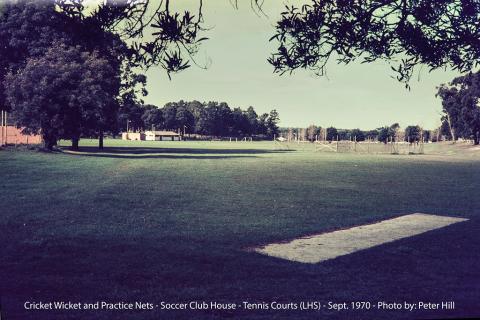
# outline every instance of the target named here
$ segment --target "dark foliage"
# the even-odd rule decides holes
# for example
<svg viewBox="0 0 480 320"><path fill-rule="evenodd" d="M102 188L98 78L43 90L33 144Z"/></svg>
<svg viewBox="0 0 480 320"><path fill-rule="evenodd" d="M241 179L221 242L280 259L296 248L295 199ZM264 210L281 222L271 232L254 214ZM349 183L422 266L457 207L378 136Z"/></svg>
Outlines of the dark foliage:
<svg viewBox="0 0 480 320"><path fill-rule="evenodd" d="M405 141L412 143L421 141L421 140L423 137L423 132L421 128L417 125L413 126L407 126L405 129Z"/></svg>
<svg viewBox="0 0 480 320"><path fill-rule="evenodd" d="M7 101L12 108L12 115L18 125L24 127L24 132L28 133L41 134L47 148L51 149L60 138L72 140L73 147L77 148L80 135L97 136L108 130L114 130L118 105L115 93L120 85L120 80L116 72L106 59L101 58L95 53L82 52L79 47L69 47L60 43L56 43L43 56L36 58L28 58L26 66L15 73L10 73L6 76L5 89Z"/></svg>
<svg viewBox="0 0 480 320"><path fill-rule="evenodd" d="M425 65L431 70L447 66L455 70L466 71L477 65L480 57L480 2L472 0L459 1L455 0L438 1L434 0L369 0L365 1L351 0L312 0L310 4L301 6L287 6L276 26L276 34L271 38L279 43L277 52L272 55L269 60L277 72L282 73L302 68L310 69L321 75L325 74L328 61L335 58L338 63L347 64L360 58L363 62L371 62L377 60L385 60L391 63L397 79L407 85L416 65Z"/></svg>
<svg viewBox="0 0 480 320"><path fill-rule="evenodd" d="M444 84L439 87L437 95L442 99L442 103L444 115L444 119L455 139L460 137L468 139L473 139L475 144L480 144L480 108L478 103L480 96L480 73L468 73L467 75L458 77L454 79L448 84Z"/></svg>
<svg viewBox="0 0 480 320"><path fill-rule="evenodd" d="M334 127L330 127L325 130L327 130L326 139L328 141L332 141L337 140L339 139L338 134L338 130Z"/></svg>
<svg viewBox="0 0 480 320"><path fill-rule="evenodd" d="M121 120L119 120L121 129L126 130L126 124L128 120L130 130L151 130L152 126L157 130L169 130L186 134L195 134L207 136L224 137L235 137L239 138L256 136L262 138L272 138L278 134L279 113L275 110L258 116L253 107L243 110L237 107L232 110L226 102L220 102L211 101L207 103L202 103L198 101L187 102L182 100L178 102L169 102L162 108L158 108L154 106L141 106L137 105L129 109L122 109L120 113Z"/></svg>

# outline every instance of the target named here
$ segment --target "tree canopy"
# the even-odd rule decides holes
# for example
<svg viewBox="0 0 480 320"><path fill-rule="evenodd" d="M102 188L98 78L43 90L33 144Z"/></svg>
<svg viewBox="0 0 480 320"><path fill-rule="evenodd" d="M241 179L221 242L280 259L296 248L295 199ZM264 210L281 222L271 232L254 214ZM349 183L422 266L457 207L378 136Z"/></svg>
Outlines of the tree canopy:
<svg viewBox="0 0 480 320"><path fill-rule="evenodd" d="M247 137L272 138L278 134L279 113L275 110L258 116L253 107L250 106L246 111L238 107L231 109L229 105L225 102L212 101L204 103L197 101L181 101L168 103L162 108L158 108L150 105L146 106L138 106L137 109L133 109L133 114L131 118L138 117L140 122L129 126L129 130L149 130L153 127L157 130L162 129L166 130L179 131L183 133L217 137ZM120 128L126 130L125 124ZM123 115L128 118L129 114ZM140 116L137 113L142 112Z"/></svg>
<svg viewBox="0 0 480 320"><path fill-rule="evenodd" d="M407 126L405 129L405 141L412 143L415 142L420 142L423 137L423 132L419 125L415 125L417 126Z"/></svg>
<svg viewBox="0 0 480 320"><path fill-rule="evenodd" d="M475 144L480 144L480 108L479 104L480 94L480 72L475 73L469 73L466 75L455 78L450 83L441 85L438 89L437 95L442 99L442 104L446 122L448 123L453 139L460 138L473 139Z"/></svg>
<svg viewBox="0 0 480 320"><path fill-rule="evenodd" d="M304 68L312 70L321 75L325 75L327 63L333 58L339 63L347 64L358 59L365 63L383 59L390 62L398 80L404 82L407 86L416 65L425 65L431 70L448 67L464 73L480 63L480 2L473 0L446 0L442 1L430 0L314 0L300 7L295 5L287 6L276 26L276 32L272 39L278 42L278 50L268 59L278 73L282 73Z"/></svg>
<svg viewBox="0 0 480 320"><path fill-rule="evenodd" d="M116 120L118 105L116 97L120 83L119 77L108 61L99 57L96 52L92 53L84 52L78 47L69 47L57 42L41 57L27 59L26 66L15 73L11 72L6 76L5 86L5 92L7 100L12 107L12 114L18 125L23 126L26 133L42 134L46 147L50 149L54 146L59 138L71 139L74 148L78 148L78 141L81 134L97 135L114 127Z"/></svg>

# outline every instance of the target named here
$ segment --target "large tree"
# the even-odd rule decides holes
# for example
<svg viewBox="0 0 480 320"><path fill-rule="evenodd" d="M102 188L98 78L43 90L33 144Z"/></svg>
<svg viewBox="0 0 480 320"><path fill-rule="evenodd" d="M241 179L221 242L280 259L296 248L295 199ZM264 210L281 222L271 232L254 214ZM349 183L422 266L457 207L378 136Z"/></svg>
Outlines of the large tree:
<svg viewBox="0 0 480 320"><path fill-rule="evenodd" d="M28 58L25 67L15 72L11 72L6 76L5 91L7 101L12 108L12 114L18 125L24 127L25 133L41 134L46 148L51 149L60 138L72 140L72 148L77 149L79 139L81 134L103 136L103 132L112 128L115 123L118 106L116 94L120 85L120 81L116 71L107 60L100 58L96 52L90 53L81 51L80 47L70 47L60 43L55 43L43 56L36 58Z"/></svg>
<svg viewBox="0 0 480 320"><path fill-rule="evenodd" d="M95 101L90 101L90 110L98 109L81 121L89 123L83 126L81 134L99 137L99 146L103 147L103 135L106 130L114 131L116 121L112 120L116 115L117 103L104 103L121 95L122 88L126 89L131 82L132 72L124 72L125 76L121 86L117 84L120 74L138 64L133 51L129 48L120 35L106 28L105 24L95 23L83 13L76 12L81 8L81 1L48 1L16 0L0 4L0 52L1 56L0 69L0 108L9 109L13 106L5 99L6 89L1 87L8 86L7 74L21 73L28 63L53 54L50 50L59 45L74 48L95 58L88 63L94 65L96 61L101 64L107 63L110 69L108 76L116 82L107 88L108 80L88 84L96 98ZM28 107L22 108L17 108L13 115L22 120L18 125L27 126L26 130L34 132L38 128L33 124L40 119L31 119L27 122L25 117L32 116L36 111L29 112ZM69 79L65 79L65 84L57 86L56 96L69 95ZM62 78L64 70L60 68L45 73L44 77L52 77L54 73L58 73L57 80ZM61 121L64 110L58 109L55 117ZM86 79L99 78L101 75L90 77L85 69ZM75 149L78 142L76 137L71 137ZM63 127L67 128L68 122L65 117ZM50 67L62 67L59 63ZM93 100L91 94L86 100ZM37 79L32 79L34 85ZM101 109L101 113L96 112Z"/></svg>
<svg viewBox="0 0 480 320"><path fill-rule="evenodd" d="M15 71L22 67L26 64L28 58L41 56L50 48L52 43L61 39L64 41L69 38L65 30L66 22L62 15L56 11L53 2L41 1L34 2L34 1L8 1L0 4L0 109L4 110L8 110L9 106L5 99L4 80L9 71Z"/></svg>
<svg viewBox="0 0 480 320"><path fill-rule="evenodd" d="M480 108L479 104L480 94L480 72L475 73L469 73L463 76L458 77L454 79L448 84L444 84L439 87L437 95L442 99L443 110L445 115L444 120L448 123L453 140L457 137L461 137L473 140L476 145L480 143Z"/></svg>

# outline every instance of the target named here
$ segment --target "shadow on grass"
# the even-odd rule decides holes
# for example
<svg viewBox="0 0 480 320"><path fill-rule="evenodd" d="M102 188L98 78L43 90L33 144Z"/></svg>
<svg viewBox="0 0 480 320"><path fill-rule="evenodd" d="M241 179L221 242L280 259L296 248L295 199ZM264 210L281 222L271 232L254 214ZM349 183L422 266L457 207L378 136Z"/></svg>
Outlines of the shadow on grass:
<svg viewBox="0 0 480 320"><path fill-rule="evenodd" d="M156 158L179 159L219 159L255 157L260 154L281 153L289 151L258 149L219 149L197 148L167 148L145 147L106 147L102 150L100 150L96 147L82 147L77 151L73 151L66 147L59 149L64 153L79 156L117 158L137 159Z"/></svg>
<svg viewBox="0 0 480 320"><path fill-rule="evenodd" d="M209 241L200 243L184 237L162 237L160 233L152 238L124 237L120 231L117 237L99 239L95 236L74 238L52 237L37 243L30 241L31 232L26 230L5 241L5 253L0 271L3 312L7 319L71 319L87 318L106 319L128 318L143 319L222 319L226 318L247 319L310 319L326 316L331 319L411 319L471 317L480 315L478 307L480 278L478 264L480 260L479 220L471 220L423 234L313 265L297 263L246 252L239 249L243 244L231 238L212 233ZM415 310L411 312L403 310L349 310L339 311L323 309L319 311L281 310L245 310L229 311L195 310L162 311L158 308L148 312L66 311L28 311L22 308L25 301L49 301L53 299L90 302L99 299L114 301L186 302L196 300L232 302L281 302L316 301L342 303L356 301L409 303L455 301L455 310ZM14 227L6 233L16 233Z"/></svg>

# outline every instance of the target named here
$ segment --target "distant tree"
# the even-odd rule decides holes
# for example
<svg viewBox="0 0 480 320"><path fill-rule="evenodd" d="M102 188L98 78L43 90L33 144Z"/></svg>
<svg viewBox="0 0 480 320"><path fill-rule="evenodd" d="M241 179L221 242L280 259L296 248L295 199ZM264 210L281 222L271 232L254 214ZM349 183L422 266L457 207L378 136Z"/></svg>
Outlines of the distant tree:
<svg viewBox="0 0 480 320"><path fill-rule="evenodd" d="M316 126L312 124L307 129L307 136L308 140L312 142L315 141L317 133L317 128Z"/></svg>
<svg viewBox="0 0 480 320"><path fill-rule="evenodd" d="M228 136L231 127L232 121L231 109L229 107L227 103L223 102L220 103L212 101L207 103L207 105L205 108L205 132L210 135L217 136L217 137Z"/></svg>
<svg viewBox="0 0 480 320"><path fill-rule="evenodd" d="M441 125L439 129L440 133L440 135L444 138L448 140L453 140L454 137L451 135L452 133L451 127L447 121L445 120L443 120Z"/></svg>
<svg viewBox="0 0 480 320"><path fill-rule="evenodd" d="M250 133L250 123L248 118L246 112L242 110L243 109L237 107L233 109L232 114L232 126L231 131L232 135L237 137L247 135L251 134Z"/></svg>
<svg viewBox="0 0 480 320"><path fill-rule="evenodd" d="M433 142L437 142L441 141L441 137L440 128L435 128L435 129L431 131L429 136L431 141Z"/></svg>
<svg viewBox="0 0 480 320"><path fill-rule="evenodd" d="M298 133L298 140L303 141L305 141L307 138L307 130L304 128L299 128Z"/></svg>
<svg viewBox="0 0 480 320"><path fill-rule="evenodd" d="M405 141L412 143L421 141L420 140L422 135L422 129L417 125L415 126L407 126L405 129Z"/></svg>
<svg viewBox="0 0 480 320"><path fill-rule="evenodd" d="M217 131L217 136L228 136L230 133L230 129L232 126L232 111L229 106L226 102L221 102L218 106L218 112L216 115L216 121L215 131Z"/></svg>
<svg viewBox="0 0 480 320"><path fill-rule="evenodd" d="M203 135L209 135L209 124L208 126L209 121L207 112L204 108L200 108L196 110L195 115L195 133Z"/></svg>
<svg viewBox="0 0 480 320"><path fill-rule="evenodd" d="M182 102L178 107L176 111L176 119L177 129L180 129L181 132L190 132L194 129L195 125L195 120L194 116L187 106L187 104L182 101Z"/></svg>
<svg viewBox="0 0 480 320"><path fill-rule="evenodd" d="M151 129L153 128L157 130L163 128L164 122L163 114L162 110L155 106L145 106L144 109L145 109L143 114L141 118L143 122L146 129Z"/></svg>
<svg viewBox="0 0 480 320"><path fill-rule="evenodd" d="M321 141L325 141L327 136L327 128L321 127L320 129L319 136L319 140Z"/></svg>
<svg viewBox="0 0 480 320"><path fill-rule="evenodd" d="M278 113L275 109L271 111L270 112L266 121L266 127L267 131L266 131L269 138L273 138L273 137L278 135L279 130L278 123L280 119Z"/></svg>
<svg viewBox="0 0 480 320"><path fill-rule="evenodd" d="M294 139L294 133L292 128L288 128L287 139L289 141L295 140Z"/></svg>
<svg viewBox="0 0 480 320"><path fill-rule="evenodd" d="M399 140L399 132L401 127L400 126L398 123L395 123L390 126L390 127L392 134L392 138L397 141Z"/></svg>
<svg viewBox="0 0 480 320"><path fill-rule="evenodd" d="M162 110L164 119L164 125L165 129L170 130L175 130L178 128L177 115L177 110L178 104L174 102L169 102L164 106Z"/></svg>
<svg viewBox="0 0 480 320"><path fill-rule="evenodd" d="M193 117L193 125L192 127L188 127L186 128L186 132L191 133L197 133L201 134L203 133L202 128L204 122L205 108L204 104L196 100L194 100L186 103L186 107Z"/></svg>
<svg viewBox="0 0 480 320"><path fill-rule="evenodd" d="M128 101L127 103L120 104L118 116L118 128L122 131L140 131L145 129L145 124L142 118L144 114L145 110L141 105L136 103L132 101Z"/></svg>
<svg viewBox="0 0 480 320"><path fill-rule="evenodd" d="M258 116L253 107L251 106L247 108L247 109L245 112L246 117L248 120L250 128L249 129L249 134L252 135L257 133L259 129L258 127L259 125L259 121Z"/></svg>
<svg viewBox="0 0 480 320"><path fill-rule="evenodd" d="M268 113L265 113L259 116L258 121L257 127L256 134L261 135L267 135L268 133L268 126L267 122L269 115Z"/></svg>
<svg viewBox="0 0 480 320"><path fill-rule="evenodd" d="M377 129L373 129L375 130L370 130L365 132L365 137L366 139L375 140L378 138L379 133Z"/></svg>
<svg viewBox="0 0 480 320"><path fill-rule="evenodd" d="M338 134L338 130L334 127L330 127L326 129L327 131L326 136L327 141L332 141L337 140Z"/></svg>
<svg viewBox="0 0 480 320"><path fill-rule="evenodd" d="M349 130L341 129L339 129L338 132L338 140L349 140L350 138L350 134Z"/></svg>
<svg viewBox="0 0 480 320"><path fill-rule="evenodd" d="M433 134L432 136L433 131L431 130L423 130L422 137L424 142L428 142L432 140L432 138Z"/></svg>
<svg viewBox="0 0 480 320"><path fill-rule="evenodd" d="M72 149L78 149L78 142L82 134L99 136L99 146L103 147L103 133L107 130L111 130L115 126L118 104L116 97L120 84L120 80L115 69L110 65L108 61L98 56L96 52L90 53L81 51L80 47L69 47L58 42L41 57L27 59L26 66L15 73L10 73L6 76L5 87L6 97L17 125L24 127L24 133L42 134L46 149L52 149L60 138L72 140Z"/></svg>
<svg viewBox="0 0 480 320"><path fill-rule="evenodd" d="M365 139L365 134L362 130L358 129L352 129L350 133L351 138L357 141L364 141Z"/></svg>
<svg viewBox="0 0 480 320"><path fill-rule="evenodd" d="M392 141L395 137L395 132L391 125L389 128L388 126L384 126L386 127L379 128L377 129L378 133L377 139L379 139L377 140L386 144L387 142Z"/></svg>

